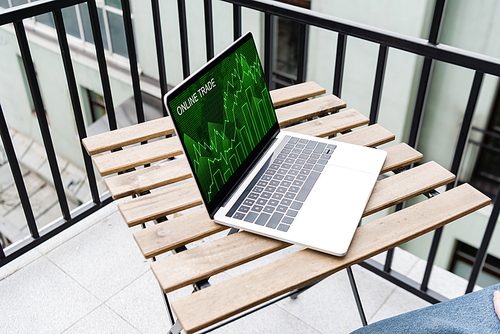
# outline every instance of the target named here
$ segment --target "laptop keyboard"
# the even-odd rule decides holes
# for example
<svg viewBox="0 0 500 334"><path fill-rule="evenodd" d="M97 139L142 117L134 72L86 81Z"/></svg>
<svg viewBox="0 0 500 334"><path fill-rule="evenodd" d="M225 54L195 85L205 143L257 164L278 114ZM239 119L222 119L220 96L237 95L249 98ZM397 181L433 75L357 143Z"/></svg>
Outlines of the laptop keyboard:
<svg viewBox="0 0 500 334"><path fill-rule="evenodd" d="M228 216L251 223L286 232L290 227L311 190L327 163L335 149L336 145L310 140L287 136L283 139L284 143L259 172L255 178L229 211Z"/></svg>

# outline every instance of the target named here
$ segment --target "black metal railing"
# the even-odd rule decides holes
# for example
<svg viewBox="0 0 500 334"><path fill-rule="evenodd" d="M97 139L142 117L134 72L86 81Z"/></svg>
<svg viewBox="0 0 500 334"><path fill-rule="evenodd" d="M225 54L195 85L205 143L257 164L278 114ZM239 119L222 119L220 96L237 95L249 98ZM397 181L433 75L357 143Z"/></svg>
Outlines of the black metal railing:
<svg viewBox="0 0 500 334"><path fill-rule="evenodd" d="M273 74L274 17L281 17L300 23L301 43L296 79L299 83L305 80L307 71L307 37L310 26L338 33L334 67L332 71L333 81L332 93L341 97L347 41L352 37L377 44L379 49L369 116L371 124L377 122L384 83L385 71L389 52L393 49L401 50L411 54L423 57L423 61L412 119L409 137L405 139L411 147L417 148L434 65L437 61L473 70L475 73L454 154L451 172L458 175L467 144L475 109L484 75L500 76L500 59L479 54L438 43L447 0L436 0L429 37L425 39L403 35L270 0L216 0L233 4L233 14L233 35L235 39L242 34L242 8L264 13L264 68L268 85L277 79ZM63 214L60 224L49 231L37 231L23 180L4 120L0 125L2 137L30 229L31 238L15 247L0 251L0 266L8 262L111 201L109 195L99 198L90 159L82 149L93 202L70 214L66 207L65 200L48 127L42 116L44 109L34 71L22 19L46 13L53 14L80 141L86 136L71 60L70 52L60 12L62 8L87 2L91 21L98 65L110 129L116 129L117 126L95 0L42 0L10 9L0 13L0 26L10 23L14 24L39 122ZM443 301L445 297L429 289L428 285L442 232L442 228L435 232L427 261L425 273L421 282L414 281L392 269L393 251L389 251L383 265L371 260L363 262L362 266L420 297L432 303ZM165 62L163 42L164 38L179 38L183 77L191 75L186 6L185 0L177 0L179 27L179 35L162 37L162 24L158 0L151 0L159 78L159 85L162 95L167 92L167 66ZM137 65L129 1L122 0L122 5L132 84L136 106L137 118L140 123L145 119L142 104L140 78ZM472 291L485 260L487 251L500 210L500 196L497 194L470 278L466 293ZM207 61L214 56L214 31L212 5L213 0L204 0L205 39ZM396 205L395 210L401 210L405 204ZM450 183L446 189L453 188L456 183ZM436 196L438 192L433 192L428 196Z"/></svg>
<svg viewBox="0 0 500 334"><path fill-rule="evenodd" d="M63 8L86 2L87 1L42 1L23 5L8 9L0 14L0 25L13 24L36 113L37 118L54 185L63 217L46 228L38 229L16 154L14 149L0 101L0 131L3 143L30 233L29 237L0 251L0 267L6 264L74 224L93 213L112 201L111 196L107 193L101 196L98 191L96 179L90 157L86 153L84 147L80 144L90 190L92 201L81 206L72 212L70 212L55 151L35 70L23 20L35 16L46 13L52 13L56 29L76 126L80 142L87 136L68 42L61 12ZM117 128L103 44L99 24L97 9L94 1L89 1L88 5L96 51L110 128Z"/></svg>

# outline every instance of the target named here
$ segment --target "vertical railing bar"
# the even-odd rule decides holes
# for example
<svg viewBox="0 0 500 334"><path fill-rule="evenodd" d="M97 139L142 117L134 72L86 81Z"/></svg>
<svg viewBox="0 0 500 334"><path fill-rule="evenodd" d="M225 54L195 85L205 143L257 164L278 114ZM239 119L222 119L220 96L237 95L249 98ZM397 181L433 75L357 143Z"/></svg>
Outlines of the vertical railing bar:
<svg viewBox="0 0 500 334"><path fill-rule="evenodd" d="M408 145L415 149L417 149L418 142L420 134L422 119L423 121L423 116L426 105L430 83L430 78L431 78L434 66L434 61L429 58L425 58L422 69L421 74L417 95L411 126L410 133L408 141Z"/></svg>
<svg viewBox="0 0 500 334"><path fill-rule="evenodd" d="M453 161L451 172L456 175L458 175L460 165L469 134L473 116L480 90L484 74L480 72L476 72L474 78L465 113ZM434 263L441 236L442 236L443 227L440 227L435 231L432 242L421 286L422 291L427 290L433 265ZM454 187L457 181L447 184L447 190L448 190Z"/></svg>
<svg viewBox="0 0 500 334"><path fill-rule="evenodd" d="M299 24L299 35L298 58L297 79L297 83L301 83L306 80L307 72L307 66L308 46L309 26L304 24Z"/></svg>
<svg viewBox="0 0 500 334"><path fill-rule="evenodd" d="M188 46L187 23L185 0L178 0L178 6L179 26L180 30L181 50L182 59L183 73L184 78L187 78L190 74L189 55Z"/></svg>
<svg viewBox="0 0 500 334"><path fill-rule="evenodd" d="M75 75L71 59L71 55L68 43L61 10L57 10L53 12L54 21L64 66L74 115L84 162L92 198L95 204L100 204L100 199L96 179L91 159L82 144L82 140L87 137L84 120L79 98Z"/></svg>
<svg viewBox="0 0 500 334"><path fill-rule="evenodd" d="M265 13L265 35L264 58L264 68L265 80L269 90L273 89L272 83L273 73L273 54L274 20L271 14Z"/></svg>
<svg viewBox="0 0 500 334"><path fill-rule="evenodd" d="M137 58L132 24L130 4L129 0L121 0L123 15L124 26L129 59L130 69L135 102L137 119L138 123L144 122L145 120L142 97L141 93L139 73L137 63Z"/></svg>
<svg viewBox="0 0 500 334"><path fill-rule="evenodd" d="M388 273L392 270L391 269L394 257L394 248L388 250L386 255L386 259L384 265L383 270ZM405 207L405 202L401 202L403 203L399 203L396 205L395 212L397 212L401 210Z"/></svg>
<svg viewBox="0 0 500 334"><path fill-rule="evenodd" d="M412 148L417 149L423 117L426 106L431 79L434 67L434 63L433 59L425 57L422 68L414 111L412 119L408 143ZM446 6L446 0L436 0L429 38L429 42L436 45L439 41L440 34ZM435 257L442 232L442 228L440 228L435 231L429 254L427 266L421 285L421 290L425 292L428 288L428 282L429 282ZM431 265L428 264L430 260Z"/></svg>
<svg viewBox="0 0 500 334"><path fill-rule="evenodd" d="M212 0L205 0L204 3L205 28L206 42L207 61L214 57L214 40L213 21Z"/></svg>
<svg viewBox="0 0 500 334"><path fill-rule="evenodd" d="M88 8L94 42L98 64L105 103L106 112L108 117L109 125L111 130L117 129L117 125L115 112L112 97L111 89L107 67L104 48L100 28L97 9L95 0L88 0Z"/></svg>
<svg viewBox="0 0 500 334"><path fill-rule="evenodd" d="M342 87L344 70L346 51L347 35L338 33L337 43L336 58L334 74L333 94L340 98L341 96Z"/></svg>
<svg viewBox="0 0 500 334"><path fill-rule="evenodd" d="M62 181L54 148L42 99L28 43L22 20L17 22L14 22L14 26L19 45L20 50L30 89L40 130L53 180L63 217L66 221L72 218L71 217L66 197L64 191L64 187Z"/></svg>
<svg viewBox="0 0 500 334"><path fill-rule="evenodd" d="M434 11L433 18L429 35L429 42L435 45L438 44L440 36L442 26L442 22L444 17L446 6L447 0L436 0Z"/></svg>
<svg viewBox="0 0 500 334"><path fill-rule="evenodd" d="M465 152L466 145L469 137L472 121L480 90L484 75L484 73L480 72L476 72L474 77L465 112L462 122L461 128L457 144L455 151L451 169L451 173L458 176L462 159ZM455 181L447 185L447 190L448 190L454 187L458 181L458 177L457 177Z"/></svg>
<svg viewBox="0 0 500 334"><path fill-rule="evenodd" d="M164 53L163 38L162 36L159 3L159 0L151 0L152 6L153 23L155 36L155 40L157 59L158 64L159 80L161 94L162 98L168 91L166 68ZM168 115L165 105L162 102L163 117Z"/></svg>
<svg viewBox="0 0 500 334"><path fill-rule="evenodd" d="M390 272L391 270L392 264L394 257L394 248L387 250L387 252L386 257L384 265L384 271L386 272Z"/></svg>
<svg viewBox="0 0 500 334"><path fill-rule="evenodd" d="M234 40L238 39L241 36L242 32L242 9L240 5L234 4L233 5L233 36Z"/></svg>
<svg viewBox="0 0 500 334"><path fill-rule="evenodd" d="M4 259L6 257L5 254L4 249L3 251L3 246L0 242L0 259Z"/></svg>
<svg viewBox="0 0 500 334"><path fill-rule="evenodd" d="M381 99L382 92L384 81L386 65L387 64L388 46L380 44L376 72L371 105L370 114L370 125L377 123L378 118Z"/></svg>
<svg viewBox="0 0 500 334"><path fill-rule="evenodd" d="M440 241L441 236L442 236L443 229L442 227L435 230L429 253L427 260L426 266L420 289L423 291L427 291L428 290L428 286L434 263Z"/></svg>
<svg viewBox="0 0 500 334"><path fill-rule="evenodd" d="M20 168L19 164L10 135L3 111L0 104L0 134L9 163L12 174L14 179L21 203L31 235L35 239L40 237L29 198ZM2 253L4 256L0 256L0 258L5 257L2 249Z"/></svg>
<svg viewBox="0 0 500 334"><path fill-rule="evenodd" d="M487 226L477 254L473 265L468 284L466 289L466 293L472 292L477 281L479 275L484 265L487 255L487 251L497 222L499 217L500 211L500 187L494 201L492 211L488 220Z"/></svg>
<svg viewBox="0 0 500 334"><path fill-rule="evenodd" d="M433 59L425 57L422 69L421 74L414 111L408 143L412 148L417 149L420 132L428 95L430 79L431 79L433 71L434 63ZM429 42L435 45L438 44L443 20L446 6L446 0L436 0L429 38Z"/></svg>

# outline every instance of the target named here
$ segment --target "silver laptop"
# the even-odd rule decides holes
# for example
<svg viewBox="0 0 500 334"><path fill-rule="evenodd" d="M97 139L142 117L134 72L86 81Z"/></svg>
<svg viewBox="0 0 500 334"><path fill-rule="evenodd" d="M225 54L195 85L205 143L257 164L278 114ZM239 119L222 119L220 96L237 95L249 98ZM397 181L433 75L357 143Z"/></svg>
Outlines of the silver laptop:
<svg viewBox="0 0 500 334"><path fill-rule="evenodd" d="M386 157L385 151L348 144L280 130L277 119L264 78L263 72L251 32L247 33L167 94L164 100L210 217L218 223L288 242L301 245L337 256L345 255Z"/></svg>

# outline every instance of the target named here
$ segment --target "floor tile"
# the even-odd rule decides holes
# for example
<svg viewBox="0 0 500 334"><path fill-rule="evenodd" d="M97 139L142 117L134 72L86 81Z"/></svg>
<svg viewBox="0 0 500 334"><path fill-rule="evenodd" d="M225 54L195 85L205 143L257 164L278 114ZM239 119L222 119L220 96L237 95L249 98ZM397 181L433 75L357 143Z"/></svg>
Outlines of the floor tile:
<svg viewBox="0 0 500 334"><path fill-rule="evenodd" d="M103 333L101 334L109 333L132 334L139 334L141 333L122 318L105 305L102 305L86 316L63 333L66 334L72 334Z"/></svg>
<svg viewBox="0 0 500 334"><path fill-rule="evenodd" d="M0 288L0 296L2 296L2 303L0 303L0 312L2 320L0 322L0 333L60 333L99 306L100 302L86 290L48 260L42 257L1 281Z"/></svg>
<svg viewBox="0 0 500 334"><path fill-rule="evenodd" d="M407 275L410 271L420 259L416 256L398 247L397 246L394 250L393 262L391 268L396 271L402 274ZM383 265L386 260L387 252L384 252L372 258Z"/></svg>
<svg viewBox="0 0 500 334"><path fill-rule="evenodd" d="M74 237L91 227L97 224L107 217L118 212L117 207L115 203L111 203L106 206L67 229L48 240L36 248L40 253L45 254L53 250Z"/></svg>
<svg viewBox="0 0 500 334"><path fill-rule="evenodd" d="M317 330L323 333L347 333L361 324L361 323L346 272L342 271L327 278L299 295L296 299L287 298L275 304L290 313L304 322L312 325Z"/></svg>
<svg viewBox="0 0 500 334"><path fill-rule="evenodd" d="M467 287L468 281L463 278L437 266L434 266L432 270L429 282L429 288L450 299L463 295L465 292ZM418 282L421 282L423 278L427 262L420 259L413 269L409 272L408 277ZM477 286L475 290L479 289L481 288Z"/></svg>
<svg viewBox="0 0 500 334"><path fill-rule="evenodd" d="M151 271L148 271L114 296L106 302L107 306L136 328L142 333L154 334L155 333L166 333L171 326L162 292L158 283Z"/></svg>
<svg viewBox="0 0 500 334"><path fill-rule="evenodd" d="M369 271L359 266L353 266L352 268L354 276L366 318L369 319L373 317L384 304L389 296L397 289L396 285ZM351 292L351 298L354 298L353 294Z"/></svg>
<svg viewBox="0 0 500 334"><path fill-rule="evenodd" d="M117 211L50 252L46 256L58 266L103 302L124 288L147 271L151 265L143 258L129 230Z"/></svg>
<svg viewBox="0 0 500 334"><path fill-rule="evenodd" d="M391 296L387 300L384 304L372 318L367 322L371 323L394 316L414 310L419 309L431 305L431 304L412 294L401 288L397 288Z"/></svg>
<svg viewBox="0 0 500 334"><path fill-rule="evenodd" d="M313 327L275 305L267 307L224 326L213 331L214 334L224 334L243 333L247 334L258 333L281 334L285 333L290 334L300 334L304 333L313 334L318 334L322 333L318 331Z"/></svg>
<svg viewBox="0 0 500 334"><path fill-rule="evenodd" d="M1 281L10 275L25 267L32 262L37 259L41 257L41 253L36 248L24 254L0 268L0 284L3 284Z"/></svg>

